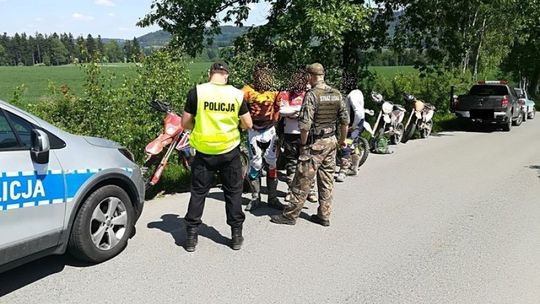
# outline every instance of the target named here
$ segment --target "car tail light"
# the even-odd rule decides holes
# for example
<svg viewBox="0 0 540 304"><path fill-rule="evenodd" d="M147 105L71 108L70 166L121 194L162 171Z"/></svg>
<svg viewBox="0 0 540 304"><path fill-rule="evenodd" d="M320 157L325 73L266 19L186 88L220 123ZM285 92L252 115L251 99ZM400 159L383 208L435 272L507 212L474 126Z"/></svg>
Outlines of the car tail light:
<svg viewBox="0 0 540 304"><path fill-rule="evenodd" d="M508 81L506 80L501 80L493 81L487 80L489 81L483 80L479 81L478 80L478 84L500 84L507 85L508 83Z"/></svg>
<svg viewBox="0 0 540 304"><path fill-rule="evenodd" d="M507 107L509 102L508 95L507 95L503 96L503 97L501 101L501 106L503 107Z"/></svg>

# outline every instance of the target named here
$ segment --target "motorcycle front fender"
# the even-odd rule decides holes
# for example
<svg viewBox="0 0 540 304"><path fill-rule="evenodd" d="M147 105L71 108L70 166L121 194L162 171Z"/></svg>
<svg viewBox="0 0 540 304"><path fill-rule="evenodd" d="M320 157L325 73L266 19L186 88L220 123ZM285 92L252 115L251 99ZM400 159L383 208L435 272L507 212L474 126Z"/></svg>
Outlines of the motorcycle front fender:
<svg viewBox="0 0 540 304"><path fill-rule="evenodd" d="M432 110L431 110L427 112L424 119L425 119L426 122L431 121L434 115L434 111Z"/></svg>
<svg viewBox="0 0 540 304"><path fill-rule="evenodd" d="M172 141L172 137L166 134L160 134L159 136L147 145L145 149L146 153L152 155L156 155L162 152L163 148L170 144Z"/></svg>
<svg viewBox="0 0 540 304"><path fill-rule="evenodd" d="M364 121L363 125L364 129L368 131L372 136L374 136L374 132L370 125L367 121Z"/></svg>
<svg viewBox="0 0 540 304"><path fill-rule="evenodd" d="M391 119L389 115L385 114L384 113L383 118L384 122L388 124L390 124L392 120Z"/></svg>

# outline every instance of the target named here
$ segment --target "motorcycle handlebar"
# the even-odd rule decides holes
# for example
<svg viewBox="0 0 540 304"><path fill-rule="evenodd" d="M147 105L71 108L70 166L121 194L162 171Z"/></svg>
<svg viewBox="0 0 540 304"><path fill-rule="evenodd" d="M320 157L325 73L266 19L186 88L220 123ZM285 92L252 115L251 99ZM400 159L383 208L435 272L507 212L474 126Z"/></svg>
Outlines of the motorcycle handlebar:
<svg viewBox="0 0 540 304"><path fill-rule="evenodd" d="M171 108L170 103L166 102L163 102L157 99L155 99L153 100L148 102L151 107L156 110L162 112L167 112L165 113L171 112Z"/></svg>

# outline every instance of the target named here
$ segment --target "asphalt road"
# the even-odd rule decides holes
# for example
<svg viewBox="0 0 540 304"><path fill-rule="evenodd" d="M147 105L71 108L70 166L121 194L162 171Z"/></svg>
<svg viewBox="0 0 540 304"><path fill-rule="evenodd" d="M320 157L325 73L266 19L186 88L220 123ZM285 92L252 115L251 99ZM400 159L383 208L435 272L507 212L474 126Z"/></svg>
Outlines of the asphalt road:
<svg viewBox="0 0 540 304"><path fill-rule="evenodd" d="M307 203L305 213L295 226L279 226L269 222L270 209L264 208L246 216L244 248L236 253L227 246L230 231L225 222L224 205L221 194L215 188L207 202L199 244L195 253L187 253L180 245L185 242L183 218L189 197L187 193L149 201L137 226L138 232L122 255L99 265L82 265L67 257L48 257L0 275L1 303L388 303L540 303L540 118L514 128L511 132L446 132L425 140L416 140L397 147L393 155L370 155L359 176L336 185L334 209L330 227L324 228L305 219L316 210L316 205Z"/></svg>

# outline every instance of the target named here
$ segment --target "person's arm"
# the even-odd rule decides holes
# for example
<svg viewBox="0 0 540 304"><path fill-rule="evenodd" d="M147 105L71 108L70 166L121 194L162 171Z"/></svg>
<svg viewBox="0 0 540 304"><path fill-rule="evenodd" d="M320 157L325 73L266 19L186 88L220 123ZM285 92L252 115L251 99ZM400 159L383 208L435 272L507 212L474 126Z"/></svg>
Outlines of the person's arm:
<svg viewBox="0 0 540 304"><path fill-rule="evenodd" d="M251 116L249 112L248 106L245 100L244 100L241 105L239 113L240 124L241 128L247 130L247 129L251 129L253 126L253 124Z"/></svg>
<svg viewBox="0 0 540 304"><path fill-rule="evenodd" d="M185 111L184 112L182 116L182 127L185 129L193 130L194 126L194 122L193 115Z"/></svg>
<svg viewBox="0 0 540 304"><path fill-rule="evenodd" d="M301 144L306 146L310 128L311 129L312 122L313 122L316 99L315 95L311 92L308 92L305 97L301 108L299 114L299 128L301 132Z"/></svg>
<svg viewBox="0 0 540 304"><path fill-rule="evenodd" d="M348 127L350 121L348 112L347 112L345 103L342 99L341 101L340 108L338 112L338 122L340 126L340 132L341 130L340 137L339 142L338 142L340 146L344 146L347 137Z"/></svg>
<svg viewBox="0 0 540 304"><path fill-rule="evenodd" d="M196 115L197 105L197 92L196 88L193 88L193 89L189 91L186 100L186 102L183 115L182 116L182 127L185 129L193 130L195 121L194 120L194 116Z"/></svg>
<svg viewBox="0 0 540 304"><path fill-rule="evenodd" d="M251 129L253 126L253 124L251 116L249 112L248 112L245 114L240 116L240 122L241 128L247 130L247 129Z"/></svg>
<svg viewBox="0 0 540 304"><path fill-rule="evenodd" d="M340 126L340 137L339 142L338 142L340 146L345 146L346 139L348 131L348 126L347 124L343 124L341 125Z"/></svg>
<svg viewBox="0 0 540 304"><path fill-rule="evenodd" d="M276 93L273 104L273 116L272 118L275 124L276 122L276 125L278 121L280 116L280 102L279 93Z"/></svg>

